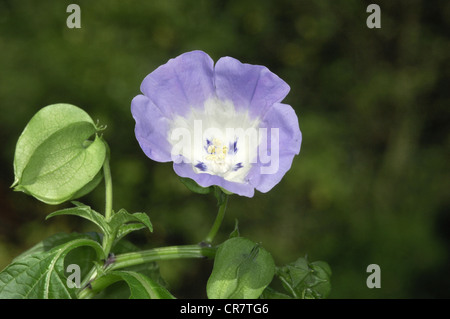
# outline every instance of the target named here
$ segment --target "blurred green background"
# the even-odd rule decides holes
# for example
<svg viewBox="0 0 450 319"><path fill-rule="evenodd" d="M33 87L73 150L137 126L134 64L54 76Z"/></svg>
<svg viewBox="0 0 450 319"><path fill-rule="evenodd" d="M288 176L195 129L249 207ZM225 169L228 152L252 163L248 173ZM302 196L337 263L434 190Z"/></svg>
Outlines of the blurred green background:
<svg viewBox="0 0 450 319"><path fill-rule="evenodd" d="M278 266L305 255L311 260L326 260L333 269L331 298L421 298L450 297L450 200L449 59L450 1L403 1L321 0L313 1L213 0L121 1L117 0L77 1L1 1L0 5L0 269L23 251L53 233L94 230L87 222L72 216L44 220L47 213L68 205L48 206L26 195L11 191L15 143L28 121L41 107L58 102L75 103L108 127L104 134L111 147L114 188L114 208L148 212L154 226L154 233L140 231L128 239L142 247L198 243L205 236L216 215L215 198L191 193L178 181L170 163L160 164L146 158L135 139L130 104L145 76L167 60L187 51L201 48L215 60L223 56L231 56L247 63L265 65L291 85L291 91L284 101L293 106L298 115L303 136L302 150L283 180L267 194L257 193L253 199L233 195L217 241L224 240L233 229L235 219L239 220L241 235L259 242L272 253ZM179 260L160 263L162 274L177 297L205 297L205 285L213 263L202 260ZM66 8L72 2L81 6L81 29L66 28ZM368 29L366 7L373 2L381 6L381 29ZM373 262L381 266L381 289L368 289L366 267ZM102 210L104 190L102 185L80 201Z"/></svg>

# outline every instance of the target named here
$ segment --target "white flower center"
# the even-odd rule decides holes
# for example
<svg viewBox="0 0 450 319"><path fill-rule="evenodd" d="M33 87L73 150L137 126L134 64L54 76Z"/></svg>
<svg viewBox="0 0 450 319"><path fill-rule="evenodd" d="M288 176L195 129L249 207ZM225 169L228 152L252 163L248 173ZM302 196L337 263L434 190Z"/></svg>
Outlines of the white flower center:
<svg viewBox="0 0 450 319"><path fill-rule="evenodd" d="M176 162L182 160L191 164L196 173L207 173L220 176L227 180L241 183L245 182L245 178L251 167L252 163L256 163L257 151L259 141L257 130L259 123L258 119L250 119L247 112L237 112L233 104L229 101L221 101L215 98L211 98L204 103L203 109L192 109L186 117L178 116L171 122L168 139L172 146L172 159Z"/></svg>

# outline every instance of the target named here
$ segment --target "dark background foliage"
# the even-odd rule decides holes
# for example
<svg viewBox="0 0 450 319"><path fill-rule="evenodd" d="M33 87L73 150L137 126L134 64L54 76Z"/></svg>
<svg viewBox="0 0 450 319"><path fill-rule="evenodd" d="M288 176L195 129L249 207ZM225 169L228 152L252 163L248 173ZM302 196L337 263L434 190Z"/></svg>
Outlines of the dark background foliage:
<svg viewBox="0 0 450 319"><path fill-rule="evenodd" d="M333 270L331 298L388 298L449 297L450 202L449 59L450 2L418 0L390 1L371 1L381 6L381 29L369 29L366 25L368 0L275 1L250 0L86 1L4 1L0 2L0 269L21 252L53 233L94 230L85 221L69 216L44 221L45 215L59 208L45 205L24 194L12 192L14 147L19 135L29 120L41 107L58 102L75 103L108 127L104 134L111 147L114 188L114 208L147 212L155 226L153 235L142 231L128 238L140 247L195 243L203 240L216 214L214 197L190 193L178 180L170 164L156 163L145 157L134 137L134 121L130 112L130 100L138 94L141 80L159 65L184 52L196 49L205 50L215 61L222 56L232 56L246 63L265 65L292 86L285 102L293 106L298 115L303 136L302 150L283 180L271 192L250 198L232 196L218 240L224 240L233 229L235 220L239 220L241 235L262 243L280 266L307 254L311 260L326 260ZM213 264L200 260L180 260L161 263L161 271L176 297L205 297L205 284ZM66 28L66 8L72 2L81 6L81 29ZM373 262L381 266L381 289L368 289L366 267ZM102 185L82 200L102 211L104 194Z"/></svg>

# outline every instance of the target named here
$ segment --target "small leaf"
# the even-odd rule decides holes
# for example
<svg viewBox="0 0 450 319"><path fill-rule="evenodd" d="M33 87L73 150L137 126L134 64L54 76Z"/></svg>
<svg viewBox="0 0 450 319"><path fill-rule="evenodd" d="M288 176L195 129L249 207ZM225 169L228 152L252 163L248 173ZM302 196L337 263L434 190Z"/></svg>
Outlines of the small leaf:
<svg viewBox="0 0 450 319"><path fill-rule="evenodd" d="M150 231L151 232L153 232L153 227L147 214L143 213L134 213L132 214L128 213L125 209L121 209L116 213L114 214L109 223L110 227L114 230L112 231L117 231L124 225L128 223L138 223L143 225L147 227Z"/></svg>
<svg viewBox="0 0 450 319"><path fill-rule="evenodd" d="M299 258L298 260L283 267L279 268L277 274L286 290L293 295L294 298L311 299L319 299L326 298L329 294L331 290L330 278L331 276L331 270L328 264L322 261L318 261L310 263L306 258Z"/></svg>
<svg viewBox="0 0 450 319"><path fill-rule="evenodd" d="M196 193L201 194L207 194L211 192L212 191L212 187L206 187L206 188L199 185L193 180L189 178L180 177L178 176L181 182L190 190Z"/></svg>
<svg viewBox="0 0 450 319"><path fill-rule="evenodd" d="M115 240L113 246L115 246L119 240L125 236L133 231L139 230L144 228L148 228L150 232L153 232L153 227L151 222L147 214L143 213L136 213L132 214L128 213L125 209L121 209L113 215L111 219L108 223L110 231L109 230L108 236L112 236Z"/></svg>
<svg viewBox="0 0 450 319"><path fill-rule="evenodd" d="M99 243L93 240L87 235L78 234L76 235L63 236L59 235L57 237L46 240L14 259L12 263L5 268L0 274L0 298L11 298L15 299L19 298L42 299L75 298L76 288L68 288L66 279L64 275L64 260L66 255L71 251L79 247L89 246L93 248L97 254L98 259L104 259L103 250Z"/></svg>
<svg viewBox="0 0 450 319"><path fill-rule="evenodd" d="M216 254L212 273L207 284L207 294L209 299L229 299L242 298L251 299L258 298L267 286L272 280L275 270L274 262L270 254L264 248L248 239L241 237L236 237L227 240L219 247Z"/></svg>
<svg viewBox="0 0 450 319"><path fill-rule="evenodd" d="M91 285L94 292L99 292L114 283L122 280L126 282L130 289L130 299L175 299L175 297L166 289L155 281L144 275L143 274L131 271L112 271L96 279Z"/></svg>
<svg viewBox="0 0 450 319"><path fill-rule="evenodd" d="M77 206L75 207L69 208L56 211L48 215L46 219L56 216L63 215L73 215L81 217L86 219L92 222L98 226L103 233L110 233L109 226L106 221L104 216L92 209L88 206L78 202L71 202Z"/></svg>
<svg viewBox="0 0 450 319"><path fill-rule="evenodd" d="M106 143L96 135L93 141L87 140L98 131L97 126L85 111L75 106L68 104L54 104L45 107L35 114L27 125L19 138L16 147L14 161L15 180L12 186L18 191L22 191L48 204L58 204L85 194L97 186L101 179L99 173L106 157Z"/></svg>
<svg viewBox="0 0 450 319"><path fill-rule="evenodd" d="M129 224L125 224L119 227L116 237L117 242L131 232L143 229L147 227L143 224L136 223L133 223Z"/></svg>

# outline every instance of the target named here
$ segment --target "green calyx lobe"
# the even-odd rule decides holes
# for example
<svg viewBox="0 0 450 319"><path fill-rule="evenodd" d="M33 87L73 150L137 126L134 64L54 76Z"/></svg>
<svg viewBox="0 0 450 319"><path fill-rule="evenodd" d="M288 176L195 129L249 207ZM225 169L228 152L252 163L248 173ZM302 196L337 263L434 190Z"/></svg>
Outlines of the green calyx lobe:
<svg viewBox="0 0 450 319"><path fill-rule="evenodd" d="M275 266L271 255L264 248L248 239L241 237L233 237L220 245L216 253L213 270L207 284L207 294L209 299L254 299L259 297L267 286L271 282L275 272Z"/></svg>
<svg viewBox="0 0 450 319"><path fill-rule="evenodd" d="M14 166L15 180L12 186L15 190L24 192L48 204L58 204L82 196L97 186L101 179L101 169L105 160L107 147L103 139L96 134L99 130L89 115L81 109L73 105L67 104L54 104L43 108L32 118L23 131L17 143L14 160ZM94 136L93 140L88 139Z"/></svg>

